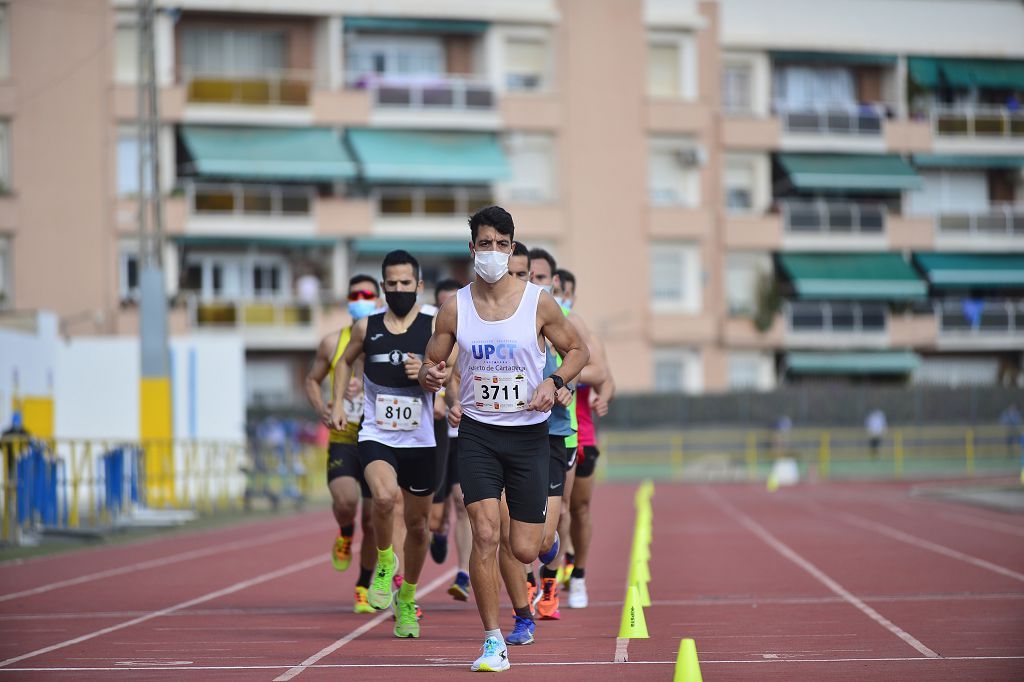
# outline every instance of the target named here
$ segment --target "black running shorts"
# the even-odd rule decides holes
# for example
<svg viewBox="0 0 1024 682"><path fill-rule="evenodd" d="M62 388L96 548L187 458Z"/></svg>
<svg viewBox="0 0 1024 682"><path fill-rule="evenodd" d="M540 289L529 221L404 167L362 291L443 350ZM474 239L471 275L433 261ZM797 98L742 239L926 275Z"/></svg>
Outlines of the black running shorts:
<svg viewBox="0 0 1024 682"><path fill-rule="evenodd" d="M460 424L458 442L458 472L466 506L485 499L499 499L504 489L511 518L524 523L544 523L547 511L548 485L550 461L548 427L546 422L524 426L501 426L486 424L464 416Z"/></svg>
<svg viewBox="0 0 1024 682"><path fill-rule="evenodd" d="M578 460L576 476L586 478L592 476L595 471L598 457L600 456L600 452L596 446L583 446L583 456Z"/></svg>
<svg viewBox="0 0 1024 682"><path fill-rule="evenodd" d="M449 450L449 443L447 419L434 419L434 430L436 446L435 463L435 469L437 478L434 488L434 503L441 502L447 494L444 490L445 476Z"/></svg>
<svg viewBox="0 0 1024 682"><path fill-rule="evenodd" d="M371 493L365 481L358 453L358 446L354 444L333 442L328 444L327 459L327 481L329 485L335 479L348 476L356 479L360 487L363 498L371 498Z"/></svg>
<svg viewBox="0 0 1024 682"><path fill-rule="evenodd" d="M568 464L568 450L565 444L565 436L549 436L549 451L550 449L548 492L548 497L559 497L563 495Z"/></svg>
<svg viewBox="0 0 1024 682"><path fill-rule="evenodd" d="M445 467L443 471L443 476L434 495L434 503L440 503L447 499L451 493L453 486L459 482L458 476L457 461L458 437L449 437L447 456L445 460Z"/></svg>
<svg viewBox="0 0 1024 682"><path fill-rule="evenodd" d="M364 470L374 461L386 461L396 470L399 487L417 496L427 496L433 494L436 483L436 451L434 447L397 448L376 441L368 440L359 442L359 458Z"/></svg>

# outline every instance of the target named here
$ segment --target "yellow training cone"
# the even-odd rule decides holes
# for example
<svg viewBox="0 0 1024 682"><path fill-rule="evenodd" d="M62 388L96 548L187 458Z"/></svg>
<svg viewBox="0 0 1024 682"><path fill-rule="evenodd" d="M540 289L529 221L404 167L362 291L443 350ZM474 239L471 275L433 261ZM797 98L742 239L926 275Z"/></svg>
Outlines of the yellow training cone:
<svg viewBox="0 0 1024 682"><path fill-rule="evenodd" d="M651 606L651 600L646 581L639 580L635 584L640 597L640 605L645 608Z"/></svg>
<svg viewBox="0 0 1024 682"><path fill-rule="evenodd" d="M634 584L628 588L620 625L619 638L633 639L638 638L649 638L639 592Z"/></svg>
<svg viewBox="0 0 1024 682"><path fill-rule="evenodd" d="M673 682L702 682L702 680L696 648L694 640L690 638L682 639L679 649L674 675Z"/></svg>
<svg viewBox="0 0 1024 682"><path fill-rule="evenodd" d="M776 479L773 475L770 475L767 480L766 489L770 492L775 492L778 488L778 483Z"/></svg>

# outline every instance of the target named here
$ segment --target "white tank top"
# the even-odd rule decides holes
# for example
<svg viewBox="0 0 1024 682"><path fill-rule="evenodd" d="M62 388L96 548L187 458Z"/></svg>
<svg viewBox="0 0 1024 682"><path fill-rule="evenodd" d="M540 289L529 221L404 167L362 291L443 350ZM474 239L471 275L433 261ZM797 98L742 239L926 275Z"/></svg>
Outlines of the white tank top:
<svg viewBox="0 0 1024 682"><path fill-rule="evenodd" d="M525 410L538 385L542 382L546 355L537 342L537 311L541 288L528 282L519 305L512 317L499 321L488 321L481 319L475 307L469 285L457 291L458 318L456 336L459 349L457 364L461 377L460 401L464 414L477 421L500 426L521 426L537 424L547 420L550 413Z"/></svg>

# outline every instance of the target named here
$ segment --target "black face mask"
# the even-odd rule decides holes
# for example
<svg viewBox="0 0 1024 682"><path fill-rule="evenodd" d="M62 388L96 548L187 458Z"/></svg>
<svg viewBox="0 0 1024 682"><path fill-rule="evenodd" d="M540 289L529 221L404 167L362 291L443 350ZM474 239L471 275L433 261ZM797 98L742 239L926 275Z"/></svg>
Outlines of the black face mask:
<svg viewBox="0 0 1024 682"><path fill-rule="evenodd" d="M388 308L397 316L401 318L407 315L417 302L417 292L413 291L409 292L387 291L385 297Z"/></svg>

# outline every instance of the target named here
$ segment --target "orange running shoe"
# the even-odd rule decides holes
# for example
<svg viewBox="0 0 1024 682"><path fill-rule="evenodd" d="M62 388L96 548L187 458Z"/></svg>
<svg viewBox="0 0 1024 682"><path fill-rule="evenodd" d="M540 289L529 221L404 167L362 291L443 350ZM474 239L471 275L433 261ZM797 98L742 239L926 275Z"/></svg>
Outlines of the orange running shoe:
<svg viewBox="0 0 1024 682"><path fill-rule="evenodd" d="M536 616L537 592L537 587L532 583L527 582L528 600L531 616Z"/></svg>
<svg viewBox="0 0 1024 682"><path fill-rule="evenodd" d="M355 595L353 613L374 613L375 611L372 606L370 606L367 600L367 595L368 589L365 587L357 586L355 589Z"/></svg>
<svg viewBox="0 0 1024 682"><path fill-rule="evenodd" d="M335 540L331 554L332 563L335 569L339 571L344 571L349 567L352 557L352 553L351 548L353 539L352 536L345 536L341 535L339 530L339 534Z"/></svg>
<svg viewBox="0 0 1024 682"><path fill-rule="evenodd" d="M543 578L541 582L542 589L541 598L537 604L537 612L542 620L560 620L558 590L558 581L554 578Z"/></svg>

